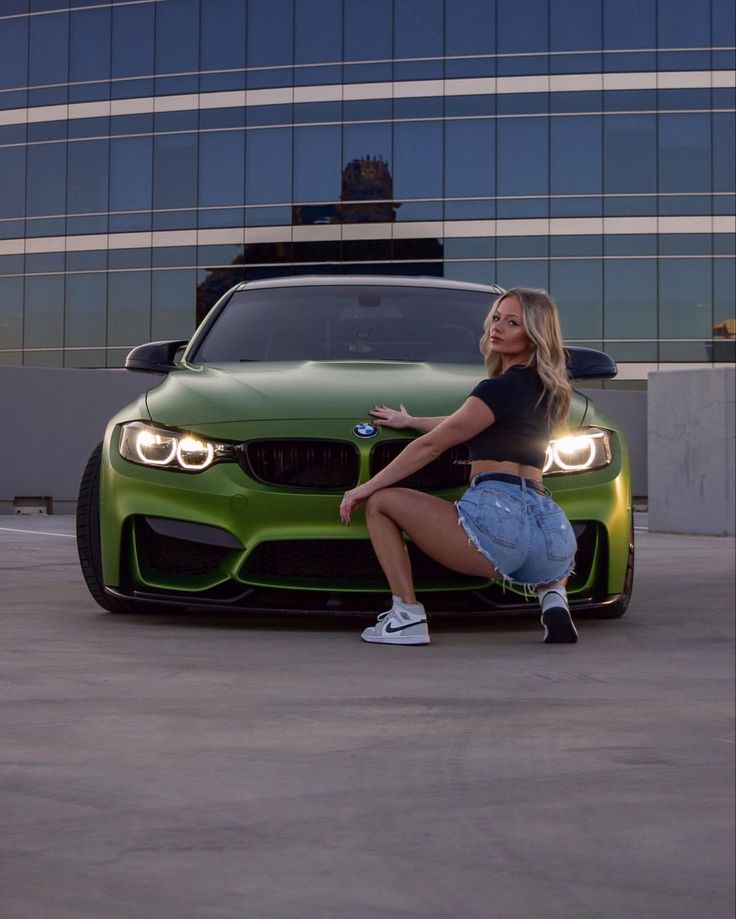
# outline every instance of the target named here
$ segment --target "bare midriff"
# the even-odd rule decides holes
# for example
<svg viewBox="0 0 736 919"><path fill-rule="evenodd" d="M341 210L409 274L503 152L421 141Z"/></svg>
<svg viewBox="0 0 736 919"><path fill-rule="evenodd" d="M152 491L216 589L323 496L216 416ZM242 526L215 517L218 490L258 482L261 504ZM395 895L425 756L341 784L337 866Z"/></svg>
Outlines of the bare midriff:
<svg viewBox="0 0 736 919"><path fill-rule="evenodd" d="M471 479L478 475L485 473L503 473L530 479L542 483L543 477L542 470L536 467L511 461L479 460L474 460L471 465Z"/></svg>

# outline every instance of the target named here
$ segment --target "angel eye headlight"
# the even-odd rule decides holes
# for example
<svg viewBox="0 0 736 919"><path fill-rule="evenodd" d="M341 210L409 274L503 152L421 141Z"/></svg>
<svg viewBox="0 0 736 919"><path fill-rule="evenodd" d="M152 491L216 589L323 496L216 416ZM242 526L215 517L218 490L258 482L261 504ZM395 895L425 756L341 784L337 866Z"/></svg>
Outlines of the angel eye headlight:
<svg viewBox="0 0 736 919"><path fill-rule="evenodd" d="M612 459L610 432L605 430L591 427L583 430L574 432L570 435L550 441L546 453L544 475L559 475L586 471L608 465Z"/></svg>
<svg viewBox="0 0 736 919"><path fill-rule="evenodd" d="M168 464L174 459L177 444L176 438L169 434L147 427L142 426L136 429L131 424L125 429L121 446L121 454L126 458L148 465L164 466Z"/></svg>
<svg viewBox="0 0 736 919"><path fill-rule="evenodd" d="M204 469L212 463L214 456L214 449L212 444L194 437L189 436L180 439L176 452L176 456L180 465L186 468L194 470L200 470Z"/></svg>
<svg viewBox="0 0 736 919"><path fill-rule="evenodd" d="M142 422L131 422L123 426L119 446L119 453L125 459L142 465L162 467L176 471L201 472L216 462L235 460L234 446L230 444L212 441L195 435L168 429Z"/></svg>

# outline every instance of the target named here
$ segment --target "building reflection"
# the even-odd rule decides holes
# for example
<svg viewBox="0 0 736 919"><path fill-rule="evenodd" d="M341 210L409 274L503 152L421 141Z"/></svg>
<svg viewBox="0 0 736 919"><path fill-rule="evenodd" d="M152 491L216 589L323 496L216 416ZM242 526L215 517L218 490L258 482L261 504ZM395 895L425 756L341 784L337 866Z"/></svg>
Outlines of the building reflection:
<svg viewBox="0 0 736 919"><path fill-rule="evenodd" d="M281 242L248 244L230 264L206 269L206 275L197 288L197 323L201 322L207 312L233 285L246 281L305 273L334 274L365 273L443 276L443 244L440 238L395 238L390 225L397 222L397 212L401 205L393 198L393 181L388 163L381 156L367 156L349 161L342 170L340 201L332 204L302 204L292 206L292 225L296 227L367 224L384 225L384 233L360 235L355 238L321 239L317 237Z"/></svg>

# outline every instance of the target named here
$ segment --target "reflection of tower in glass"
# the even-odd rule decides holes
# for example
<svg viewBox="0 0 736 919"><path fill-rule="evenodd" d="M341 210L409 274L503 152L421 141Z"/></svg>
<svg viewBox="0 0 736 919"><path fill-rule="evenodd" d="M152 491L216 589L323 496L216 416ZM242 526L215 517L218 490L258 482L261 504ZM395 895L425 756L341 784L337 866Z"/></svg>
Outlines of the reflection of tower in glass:
<svg viewBox="0 0 736 919"><path fill-rule="evenodd" d="M352 160L343 169L341 187L341 207L342 223L394 222L396 218L396 211L392 202L393 196L393 183L387 162L381 157L368 157Z"/></svg>
<svg viewBox="0 0 736 919"><path fill-rule="evenodd" d="M366 157L353 159L342 169L340 204L310 204L293 206L292 217L294 225L352 223L395 222L397 205L393 204L393 182L387 162L381 157Z"/></svg>

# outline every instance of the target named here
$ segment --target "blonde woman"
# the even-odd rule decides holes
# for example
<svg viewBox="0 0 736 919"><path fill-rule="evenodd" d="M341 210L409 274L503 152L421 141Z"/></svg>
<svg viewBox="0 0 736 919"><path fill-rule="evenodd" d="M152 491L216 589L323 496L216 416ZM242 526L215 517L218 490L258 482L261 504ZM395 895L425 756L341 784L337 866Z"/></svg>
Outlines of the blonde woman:
<svg viewBox="0 0 736 919"><path fill-rule="evenodd" d="M474 576L499 579L536 590L541 607L545 643L574 643L578 636L569 611L565 587L577 547L573 530L563 511L553 502L541 481L546 447L553 433L565 424L571 396L556 304L545 291L513 287L492 304L479 345L486 362L488 378L479 383L462 406L449 417L411 417L402 405L398 411L382 404L371 410L377 424L393 428L412 428L421 432L391 463L364 484L345 492L340 508L341 522L349 524L353 511L364 502L370 538L393 595L392 607L361 635L367 642L414 645L430 643L426 614L415 594L404 532L422 551L451 570ZM456 505L435 496L404 488L390 487L459 443L467 443L472 464L470 486Z"/></svg>

